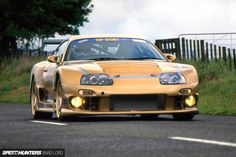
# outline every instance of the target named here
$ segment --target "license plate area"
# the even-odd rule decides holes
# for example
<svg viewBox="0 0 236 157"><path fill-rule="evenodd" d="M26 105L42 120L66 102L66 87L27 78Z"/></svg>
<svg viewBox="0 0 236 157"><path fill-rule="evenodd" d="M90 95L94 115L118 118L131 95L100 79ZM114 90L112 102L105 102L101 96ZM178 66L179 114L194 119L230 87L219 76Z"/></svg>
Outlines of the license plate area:
<svg viewBox="0 0 236 157"><path fill-rule="evenodd" d="M164 110L165 108L165 95L112 95L110 101L110 110L113 111L147 111L160 110Z"/></svg>

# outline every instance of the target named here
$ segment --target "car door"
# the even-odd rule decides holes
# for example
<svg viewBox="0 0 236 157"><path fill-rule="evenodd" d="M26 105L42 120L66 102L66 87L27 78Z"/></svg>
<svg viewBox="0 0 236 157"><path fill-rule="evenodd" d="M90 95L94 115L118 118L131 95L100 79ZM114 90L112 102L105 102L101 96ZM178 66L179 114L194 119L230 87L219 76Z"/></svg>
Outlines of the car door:
<svg viewBox="0 0 236 157"><path fill-rule="evenodd" d="M55 76L57 69L59 65L58 63L49 62L48 60L48 62L44 68L43 69L43 81L44 87L48 92L52 93L53 91L54 84L55 78L57 76ZM58 56L57 61L60 62L61 62L62 57L64 52L66 51L66 46L67 48L68 41L63 42L60 46L59 44L58 48L55 51L54 56Z"/></svg>

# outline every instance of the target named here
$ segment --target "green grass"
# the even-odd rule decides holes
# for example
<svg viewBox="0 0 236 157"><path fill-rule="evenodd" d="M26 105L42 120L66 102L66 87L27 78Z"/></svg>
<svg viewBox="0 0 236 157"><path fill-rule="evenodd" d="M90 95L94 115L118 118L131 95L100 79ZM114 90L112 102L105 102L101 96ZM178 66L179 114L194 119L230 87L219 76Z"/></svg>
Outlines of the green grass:
<svg viewBox="0 0 236 157"><path fill-rule="evenodd" d="M236 74L232 72L221 76L217 79L212 80L203 82L200 86L200 99L199 104L200 110L203 114L224 115L236 115Z"/></svg>
<svg viewBox="0 0 236 157"><path fill-rule="evenodd" d="M236 71L234 70L230 71L228 67L228 64L226 64L222 61L217 63L213 61L208 63L198 62L188 62L186 63L194 65L198 72L200 82L199 101L199 106L200 112L203 114L220 115L236 115Z"/></svg>
<svg viewBox="0 0 236 157"><path fill-rule="evenodd" d="M0 102L15 103L20 103L24 104L29 103L29 90L30 74L32 66L36 63L46 58L38 58L26 56L22 56L20 57L13 57L5 58L0 64Z"/></svg>
<svg viewBox="0 0 236 157"><path fill-rule="evenodd" d="M195 66L198 72L199 76L200 84L200 89L199 106L201 114L222 115L236 115L236 71L230 71L223 61L218 63L212 62L208 63L208 64L200 62L186 62ZM36 57L22 56L20 57L12 57L3 60L0 64L0 102L15 103L20 103L25 104L29 103L29 92L30 72L33 65L38 62L45 59L47 57L38 58Z"/></svg>

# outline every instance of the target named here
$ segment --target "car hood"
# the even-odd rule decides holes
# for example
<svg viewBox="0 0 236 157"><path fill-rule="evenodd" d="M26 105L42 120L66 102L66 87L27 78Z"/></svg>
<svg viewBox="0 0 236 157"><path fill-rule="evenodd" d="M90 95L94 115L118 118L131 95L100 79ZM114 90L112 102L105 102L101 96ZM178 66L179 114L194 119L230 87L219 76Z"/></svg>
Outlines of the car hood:
<svg viewBox="0 0 236 157"><path fill-rule="evenodd" d="M134 75L143 75L158 74L166 72L181 72L195 70L193 66L184 64L180 64L171 62L157 61L89 61L85 62L67 62L64 64L64 68L74 70L80 71L80 72L85 74L90 73L104 73L113 76L119 75L123 76Z"/></svg>
<svg viewBox="0 0 236 157"><path fill-rule="evenodd" d="M60 66L59 70L61 74L61 76L70 76L70 79L66 79L66 80L70 80L70 82L76 82L82 75L89 74L107 74L112 77L123 77L140 78L145 77L143 78L156 76L157 77L161 75L159 74L173 72L178 72L184 75L186 79L186 80L197 83L198 82L198 78L197 73L194 67L190 65L184 64L180 64L171 62L151 60L141 61L132 61L128 60L130 61L75 61L65 62L63 66Z"/></svg>

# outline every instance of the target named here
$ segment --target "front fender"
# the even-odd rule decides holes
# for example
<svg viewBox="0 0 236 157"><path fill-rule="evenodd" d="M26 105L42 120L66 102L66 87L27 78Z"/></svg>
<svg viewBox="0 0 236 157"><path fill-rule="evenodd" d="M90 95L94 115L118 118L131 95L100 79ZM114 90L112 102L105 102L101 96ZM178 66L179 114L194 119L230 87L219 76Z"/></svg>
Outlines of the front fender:
<svg viewBox="0 0 236 157"><path fill-rule="evenodd" d="M62 67L64 66L58 68L58 78L59 76L62 84L75 85L80 85L80 81L81 77L83 74L83 72L79 69L75 67Z"/></svg>

